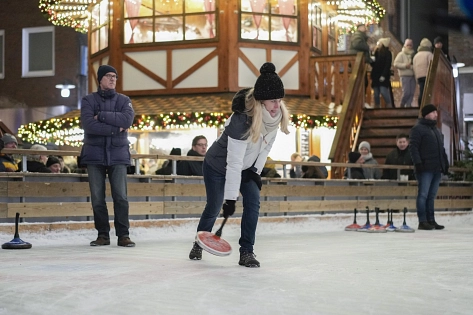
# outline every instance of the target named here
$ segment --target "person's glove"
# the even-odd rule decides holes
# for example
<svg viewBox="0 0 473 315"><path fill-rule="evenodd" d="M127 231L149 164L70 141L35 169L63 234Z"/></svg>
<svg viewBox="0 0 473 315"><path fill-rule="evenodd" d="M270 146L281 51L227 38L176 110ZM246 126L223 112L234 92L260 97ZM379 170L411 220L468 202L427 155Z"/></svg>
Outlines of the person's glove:
<svg viewBox="0 0 473 315"><path fill-rule="evenodd" d="M384 82L385 81L385 77L383 76L382 75L379 79L379 82Z"/></svg>
<svg viewBox="0 0 473 315"><path fill-rule="evenodd" d="M415 172L418 173L419 173L423 172L423 167L422 163L416 163L415 166Z"/></svg>
<svg viewBox="0 0 473 315"><path fill-rule="evenodd" d="M243 182L248 182L251 180L253 180L257 185L261 192L262 184L261 176L255 172L250 169L245 169L247 170L242 171L242 178Z"/></svg>
<svg viewBox="0 0 473 315"><path fill-rule="evenodd" d="M233 215L235 211L235 205L236 201L234 200L225 200L225 201L222 207L223 209L223 216L226 218Z"/></svg>

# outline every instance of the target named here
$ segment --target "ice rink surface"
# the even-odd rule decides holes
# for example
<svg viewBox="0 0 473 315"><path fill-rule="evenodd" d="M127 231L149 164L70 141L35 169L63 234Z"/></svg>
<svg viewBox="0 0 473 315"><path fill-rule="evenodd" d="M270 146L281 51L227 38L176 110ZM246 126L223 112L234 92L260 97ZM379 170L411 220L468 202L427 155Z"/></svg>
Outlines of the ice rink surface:
<svg viewBox="0 0 473 315"><path fill-rule="evenodd" d="M441 231L417 231L413 233L394 233L372 234L343 231L343 227L351 222L330 221L326 222L309 220L303 223L283 224L259 222L255 251L262 268L247 268L238 265L238 225L230 224L223 230L223 236L233 247L234 252L229 257L218 257L204 252L202 261L188 260L197 221L182 226L157 229L134 228L131 237L138 245L134 248L120 248L116 246L116 238L112 238L112 246L91 247L87 244L96 236L92 230L52 232L40 235L20 232L20 238L33 244L33 248L26 250L0 250L0 314L275 314L464 314L473 315L473 229L471 217L467 218L449 218L438 222L448 227ZM10 241L13 235L0 234L1 244ZM410 225L416 227L417 221Z"/></svg>

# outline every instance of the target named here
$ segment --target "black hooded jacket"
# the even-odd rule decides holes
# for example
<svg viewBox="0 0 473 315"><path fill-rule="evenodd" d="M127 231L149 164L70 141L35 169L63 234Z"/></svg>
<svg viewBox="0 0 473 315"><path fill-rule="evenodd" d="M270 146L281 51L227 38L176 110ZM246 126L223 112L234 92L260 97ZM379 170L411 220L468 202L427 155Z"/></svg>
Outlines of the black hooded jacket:
<svg viewBox="0 0 473 315"><path fill-rule="evenodd" d="M203 172L202 168L203 164L203 161L179 161L177 165L177 174L179 175L196 176L203 176ZM187 156L196 156L201 157L203 156L198 153L192 149L188 151Z"/></svg>

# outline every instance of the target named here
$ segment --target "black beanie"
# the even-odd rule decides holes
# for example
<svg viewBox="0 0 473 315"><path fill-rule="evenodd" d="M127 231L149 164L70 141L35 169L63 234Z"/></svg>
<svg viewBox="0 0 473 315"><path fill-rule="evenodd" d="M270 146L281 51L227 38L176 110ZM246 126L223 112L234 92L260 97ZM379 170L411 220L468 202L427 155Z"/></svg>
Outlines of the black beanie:
<svg viewBox="0 0 473 315"><path fill-rule="evenodd" d="M258 78L255 84L254 89L254 98L257 100L267 100L280 99L284 97L285 93L283 84L280 78L275 71L276 70L274 64L269 62L265 62L260 69L261 74Z"/></svg>
<svg viewBox="0 0 473 315"><path fill-rule="evenodd" d="M442 43L443 45L443 42L442 37L439 36L435 38L434 41L434 45L438 43Z"/></svg>
<svg viewBox="0 0 473 315"><path fill-rule="evenodd" d="M429 105L425 105L421 110L422 117L425 118L425 116L434 111L437 111L437 107L432 104L427 104Z"/></svg>
<svg viewBox="0 0 473 315"><path fill-rule="evenodd" d="M60 164L60 160L57 157L53 156L49 156L48 160L47 161L46 166L48 167L54 164Z"/></svg>
<svg viewBox="0 0 473 315"><path fill-rule="evenodd" d="M97 73L98 83L100 84L101 81L104 75L110 72L112 72L116 74L117 76L117 72L116 69L109 65L101 65L98 70Z"/></svg>
<svg viewBox="0 0 473 315"><path fill-rule="evenodd" d="M354 163L358 162L357 161L361 156L362 155L358 152L351 152L348 154L349 160L349 162Z"/></svg>

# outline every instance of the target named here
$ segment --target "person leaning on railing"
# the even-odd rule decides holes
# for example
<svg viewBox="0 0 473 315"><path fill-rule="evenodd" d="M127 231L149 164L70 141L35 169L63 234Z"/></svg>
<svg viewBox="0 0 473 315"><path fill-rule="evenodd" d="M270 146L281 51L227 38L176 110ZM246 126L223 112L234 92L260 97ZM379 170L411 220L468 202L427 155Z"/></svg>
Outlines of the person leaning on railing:
<svg viewBox="0 0 473 315"><path fill-rule="evenodd" d="M46 165L46 163L48 159L48 155L44 154L33 154L27 156L27 171L30 172L47 173L51 173L51 171ZM47 149L44 145L35 144L30 147L30 150L43 151L47 151ZM18 165L19 171L22 171L23 167L21 161Z"/></svg>
<svg viewBox="0 0 473 315"><path fill-rule="evenodd" d="M0 172L14 172L18 171L18 166L13 156L9 154L0 153ZM0 140L0 151L4 148L11 148L16 149L18 145L17 139L12 135L8 133L5 133Z"/></svg>

